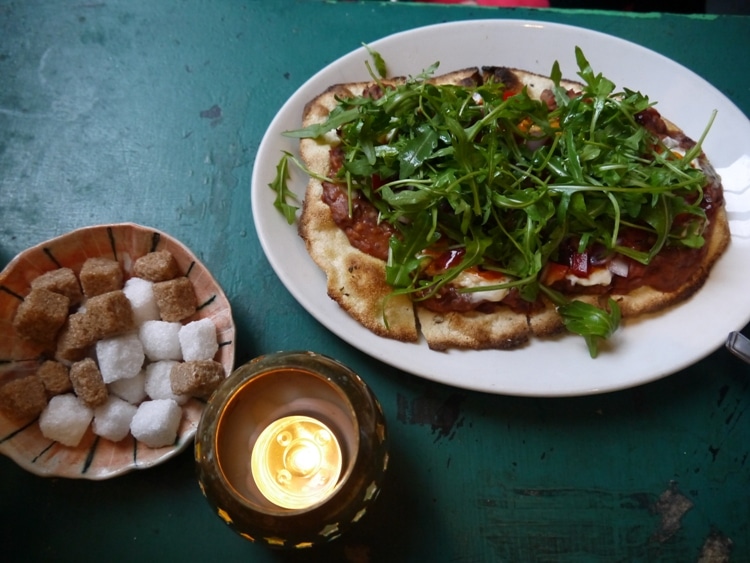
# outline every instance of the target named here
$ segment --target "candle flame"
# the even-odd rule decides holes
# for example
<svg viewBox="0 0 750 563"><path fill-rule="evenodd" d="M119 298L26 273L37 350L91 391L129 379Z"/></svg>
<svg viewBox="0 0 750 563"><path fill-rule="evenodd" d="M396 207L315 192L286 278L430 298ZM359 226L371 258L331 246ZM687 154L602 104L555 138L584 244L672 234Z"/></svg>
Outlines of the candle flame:
<svg viewBox="0 0 750 563"><path fill-rule="evenodd" d="M336 435L321 421L308 416L295 415L282 418L270 424L262 431L252 449L251 460L251 474L261 494L272 503L284 508L297 509L306 508L324 500L332 494L342 469L342 454Z"/></svg>

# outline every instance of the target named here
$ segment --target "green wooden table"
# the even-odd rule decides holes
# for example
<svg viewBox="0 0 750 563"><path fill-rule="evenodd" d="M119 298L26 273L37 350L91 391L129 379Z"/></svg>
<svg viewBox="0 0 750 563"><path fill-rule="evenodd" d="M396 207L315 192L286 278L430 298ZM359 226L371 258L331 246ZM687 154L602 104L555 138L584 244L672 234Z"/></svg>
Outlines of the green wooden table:
<svg viewBox="0 0 750 563"><path fill-rule="evenodd" d="M333 336L296 303L270 269L254 232L249 195L252 164L262 135L281 104L314 72L363 43L408 28L451 20L479 18L530 18L576 25L622 37L655 50L692 69L720 89L746 113L750 113L750 17L637 15L573 10L504 10L379 2L265 1L228 2L164 1L53 2L0 0L0 266L26 247L86 224L131 221L162 229L189 245L219 279L232 304L237 326L237 363L274 350L307 349L334 356L361 374L382 402L390 429L392 462L382 497L358 527L325 549L300 553L272 552L237 537L211 512L196 483L191 450L158 467L101 482L41 478L21 470L8 458L0 458L0 558L4 561L172 560L327 561L725 561L731 545L731 561L750 561L750 368L722 349L680 373L641 387L603 395L560 399L533 399L483 394L440 385L401 372L371 358ZM719 559L700 559L707 546L715 546Z"/></svg>

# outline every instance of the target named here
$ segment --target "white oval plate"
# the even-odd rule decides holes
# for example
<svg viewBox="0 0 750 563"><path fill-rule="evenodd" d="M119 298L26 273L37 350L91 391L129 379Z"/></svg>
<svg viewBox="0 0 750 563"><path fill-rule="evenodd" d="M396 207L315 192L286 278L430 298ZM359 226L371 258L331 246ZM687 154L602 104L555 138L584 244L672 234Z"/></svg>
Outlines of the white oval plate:
<svg viewBox="0 0 750 563"><path fill-rule="evenodd" d="M230 374L233 368L235 349L235 328L229 302L219 284L189 248L170 236L155 229L130 223L84 227L34 246L18 254L0 273L0 381L17 373L34 371L40 362L38 349L17 336L11 322L20 301L19 297L28 294L30 282L43 273L61 266L70 268L77 274L87 258L101 256L113 258L120 262L128 279L134 260L152 250L167 250L174 256L181 270L192 281L200 309L184 322L210 317L217 328L217 336L221 345L215 359L223 364L226 374ZM192 398L182 406L182 416L175 443L165 447L151 448L134 439L131 434L117 443L94 435L91 425L77 447L68 447L44 437L36 420L21 424L0 413L0 453L5 454L26 470L41 476L103 480L135 470L148 468L170 459L192 444L205 402Z"/></svg>
<svg viewBox="0 0 750 563"><path fill-rule="evenodd" d="M619 38L581 28L535 21L503 20L480 20L440 24L394 34L369 45L385 58L390 76L416 75L436 61L440 62L439 74L475 65L502 65L548 74L557 59L566 78L577 79L574 46L580 46L594 69L614 81L620 90L625 87L646 93L663 115L682 127L691 138L699 139L715 108L719 112L704 146L707 156L723 174L733 237L732 245L717 264L704 288L686 303L652 317L625 324L595 361L589 357L583 338L569 335L554 339L536 339L523 349L508 351L431 351L424 342L410 344L379 338L362 327L327 297L325 276L310 259L298 234L273 207L274 193L267 185L273 181L282 150L297 153L297 141L281 136L282 131L299 128L304 104L333 84L370 79L364 64L371 58L364 47L350 53L315 74L283 105L266 132L255 160L251 194L255 226L263 248L275 272L299 303L328 329L358 349L390 365L422 377L458 387L494 393L527 396L569 396L599 393L631 387L660 378L690 365L720 347L730 331L742 328L750 319L750 293L747 289L750 266L750 123L743 113L715 88L693 72L658 53ZM292 170L291 188L302 200L307 180L299 170Z"/></svg>

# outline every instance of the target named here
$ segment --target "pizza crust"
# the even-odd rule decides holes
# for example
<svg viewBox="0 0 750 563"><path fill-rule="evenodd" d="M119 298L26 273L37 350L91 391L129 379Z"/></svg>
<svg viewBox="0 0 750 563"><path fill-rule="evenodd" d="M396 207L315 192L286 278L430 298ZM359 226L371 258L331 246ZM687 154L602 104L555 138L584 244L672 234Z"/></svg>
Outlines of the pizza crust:
<svg viewBox="0 0 750 563"><path fill-rule="evenodd" d="M421 331L430 348L436 350L445 350L451 348L476 349L510 349L517 348L528 342L531 333L526 315L515 313L509 309L504 308L494 313L487 314L478 312L458 313L454 312L437 313L419 305L415 306L420 324Z"/></svg>
<svg viewBox="0 0 750 563"><path fill-rule="evenodd" d="M312 177L308 183L298 230L311 257L327 275L327 294L363 326L377 335L402 341L415 342L419 337L416 320L411 299L406 296L393 296L391 287L386 284L383 262L352 247L345 234L334 222L329 208L322 199L323 190L322 182ZM324 121L329 113L337 104L336 97L361 94L367 83L333 86L306 106L303 121L304 126ZM327 175L329 166L329 143L304 138L300 145L301 156L307 167L321 175Z"/></svg>
<svg viewBox="0 0 750 563"><path fill-rule="evenodd" d="M623 318L630 318L663 310L670 306L685 301L698 291L705 283L709 276L711 269L727 248L730 242L730 232L725 208L721 207L717 212L714 223L707 231L706 251L700 266L695 270L690 278L678 288L671 292L661 292L646 286L638 288L626 295L614 296L620 306Z"/></svg>
<svg viewBox="0 0 750 563"><path fill-rule="evenodd" d="M322 200L323 188L319 180L313 178L308 182L298 229L312 259L326 274L328 295L356 320L376 335L407 342L417 342L422 335L432 350L444 350L452 348L475 349L512 349L524 345L530 338L550 336L564 331L565 327L553 304L545 299L543 308L527 315L502 307L491 313L436 313L412 301L407 295L392 295L392 288L385 282L385 263L353 247L342 230L334 223L329 206ZM704 284L712 267L728 246L730 238L726 213L722 206L707 233L707 249L702 263L687 282L675 291L663 292L645 286L624 295L613 296L620 306L623 318L635 317L662 310L687 299ZM333 86L307 104L303 116L303 127L324 121L341 98L361 95L372 83L361 82ZM338 142L334 131L322 139L301 139L300 154L307 167L318 175L325 176L329 173L330 148ZM554 86L550 78L518 69L500 69L519 80L532 97L540 97L543 91ZM430 82L456 84L496 69L488 68L481 69L469 68L436 77ZM584 295L575 298L606 307L607 297ZM565 88L579 89L582 85L571 81L560 81ZM703 156L702 163L708 176L715 173ZM392 85L404 82L405 78L395 78L383 82ZM665 120L672 131L681 133L679 128Z"/></svg>

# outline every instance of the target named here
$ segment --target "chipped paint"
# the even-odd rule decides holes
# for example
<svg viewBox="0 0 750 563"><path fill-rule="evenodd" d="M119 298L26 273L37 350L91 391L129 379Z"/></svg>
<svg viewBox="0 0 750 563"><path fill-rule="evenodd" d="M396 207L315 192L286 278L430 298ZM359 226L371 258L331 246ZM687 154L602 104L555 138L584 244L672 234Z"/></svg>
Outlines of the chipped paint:
<svg viewBox="0 0 750 563"><path fill-rule="evenodd" d="M693 502L678 491L676 484L672 483L668 489L661 494L653 507L653 511L661 516L660 522L658 528L653 534L653 538L662 543L667 541L675 535L681 528L681 519L693 506Z"/></svg>
<svg viewBox="0 0 750 563"><path fill-rule="evenodd" d="M558 12L566 16L576 15L591 16L602 16L618 18L625 17L635 19L661 19L665 13L656 11L644 12L604 9L576 8L548 8L544 11L554 12ZM697 13L695 14L668 14L672 17L684 17L689 19L711 21L718 19L719 14L703 14Z"/></svg>
<svg viewBox="0 0 750 563"><path fill-rule="evenodd" d="M712 531L706 539L702 547L697 563L726 563L730 562L733 545L733 541L729 538L717 531Z"/></svg>
<svg viewBox="0 0 750 563"><path fill-rule="evenodd" d="M431 397L416 397L409 402L404 396L398 395L397 419L403 423L417 425L430 425L433 434L437 434L436 440L443 438L452 439L455 435L456 430L463 422L460 407L465 398L463 394L453 393L442 401Z"/></svg>
<svg viewBox="0 0 750 563"><path fill-rule="evenodd" d="M222 110L220 106L215 104L207 110L202 110L199 114L201 118L214 120L222 118Z"/></svg>

